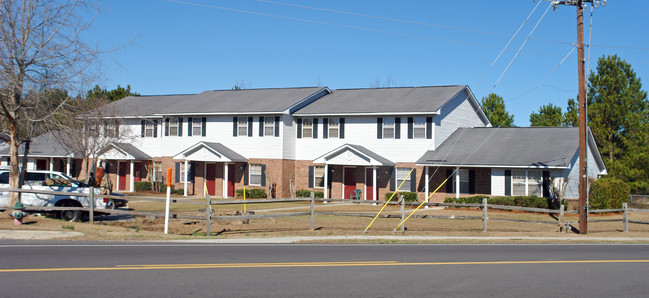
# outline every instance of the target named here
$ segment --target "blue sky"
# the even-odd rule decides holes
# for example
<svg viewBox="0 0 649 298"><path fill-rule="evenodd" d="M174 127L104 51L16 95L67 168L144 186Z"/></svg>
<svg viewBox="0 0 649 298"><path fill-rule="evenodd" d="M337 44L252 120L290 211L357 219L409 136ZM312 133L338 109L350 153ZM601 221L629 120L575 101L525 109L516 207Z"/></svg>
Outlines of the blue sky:
<svg viewBox="0 0 649 298"><path fill-rule="evenodd" d="M529 126L529 115L543 105L552 103L565 109L567 99L577 95L577 50L573 52L561 63L576 42L576 9L571 6L561 6L553 11L548 1L519 0L515 1L314 1L285 0L267 1L245 0L112 0L100 2L102 12L94 22L87 38L101 49L115 49L102 57L103 76L98 85L109 89L130 84L133 90L144 95L197 93L207 90L228 90L237 84L250 88L270 88L316 86L327 86L332 89L372 87L378 85L405 86L468 85L479 100L491 92L502 95L509 111L515 115L515 125ZM589 69L594 69L599 56L616 54L630 63L647 88L649 77L649 0L609 0L607 6L594 9L592 23L592 43ZM493 62L519 27L527 19L526 23L497 61ZM591 7L585 13L585 41L588 41ZM505 70L536 25L537 27L506 71Z"/></svg>

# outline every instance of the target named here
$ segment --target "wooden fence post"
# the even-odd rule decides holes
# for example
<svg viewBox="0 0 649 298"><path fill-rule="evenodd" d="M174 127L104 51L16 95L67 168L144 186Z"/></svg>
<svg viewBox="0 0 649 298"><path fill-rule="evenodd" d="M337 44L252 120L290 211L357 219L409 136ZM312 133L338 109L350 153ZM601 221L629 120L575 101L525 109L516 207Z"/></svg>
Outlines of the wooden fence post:
<svg viewBox="0 0 649 298"><path fill-rule="evenodd" d="M628 212L627 203L623 203L623 210L624 208L623 214L624 228L624 232L628 232Z"/></svg>
<svg viewBox="0 0 649 298"><path fill-rule="evenodd" d="M314 228L314 224L315 208L314 204L315 200L315 194L316 193L312 192L310 194L310 228L313 232Z"/></svg>
<svg viewBox="0 0 649 298"><path fill-rule="evenodd" d="M206 193L206 210L205 208L206 216L206 236L211 236L211 203L209 195L209 193Z"/></svg>
<svg viewBox="0 0 649 298"><path fill-rule="evenodd" d="M483 198L483 231L486 232L487 230L487 219L488 221L487 212L487 198Z"/></svg>
<svg viewBox="0 0 649 298"><path fill-rule="evenodd" d="M401 217L401 221L402 223L405 219L405 202L404 195L401 195L400 198L401 203L400 208ZM405 230L405 224L402 224L400 228L401 232L404 232Z"/></svg>
<svg viewBox="0 0 649 298"><path fill-rule="evenodd" d="M559 230L560 231L566 230L564 226L563 219L564 215L564 211L565 207L562 203L560 206L560 211L558 220Z"/></svg>
<svg viewBox="0 0 649 298"><path fill-rule="evenodd" d="M94 187L90 187L89 190L89 222L91 225L94 224L94 200L95 202L94 195Z"/></svg>

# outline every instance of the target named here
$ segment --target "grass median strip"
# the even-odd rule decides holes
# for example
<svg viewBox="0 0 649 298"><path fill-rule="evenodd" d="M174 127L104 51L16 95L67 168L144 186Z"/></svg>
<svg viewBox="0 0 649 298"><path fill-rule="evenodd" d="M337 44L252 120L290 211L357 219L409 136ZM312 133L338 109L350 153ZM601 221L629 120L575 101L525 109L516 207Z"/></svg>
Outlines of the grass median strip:
<svg viewBox="0 0 649 298"><path fill-rule="evenodd" d="M299 262L277 263L232 263L210 264L162 264L140 265L118 265L114 267L88 267L66 268L28 268L6 269L0 269L0 272L8 273L11 272L51 272L74 271L104 271L127 270L159 270L182 269L203 269L248 268L267 268L290 267L353 267L376 266L430 266L453 265L494 265L557 264L599 264L622 263L649 263L649 260L555 260L551 261L478 261L456 262L414 262L380 261L348 262Z"/></svg>

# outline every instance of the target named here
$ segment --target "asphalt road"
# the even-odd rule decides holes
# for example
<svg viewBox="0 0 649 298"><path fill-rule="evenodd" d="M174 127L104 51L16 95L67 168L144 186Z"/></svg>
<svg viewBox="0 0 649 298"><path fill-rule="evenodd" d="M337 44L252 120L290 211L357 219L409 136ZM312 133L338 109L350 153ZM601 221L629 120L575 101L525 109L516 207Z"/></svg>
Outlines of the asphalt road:
<svg viewBox="0 0 649 298"><path fill-rule="evenodd" d="M2 283L1 297L175 297L192 295L202 297L397 297L420 296L483 297L551 297L558 296L591 297L626 296L634 297L647 296L649 292L649 245L449 245L301 244L259 245L115 243L37 242L1 241L0 246L0 279Z"/></svg>

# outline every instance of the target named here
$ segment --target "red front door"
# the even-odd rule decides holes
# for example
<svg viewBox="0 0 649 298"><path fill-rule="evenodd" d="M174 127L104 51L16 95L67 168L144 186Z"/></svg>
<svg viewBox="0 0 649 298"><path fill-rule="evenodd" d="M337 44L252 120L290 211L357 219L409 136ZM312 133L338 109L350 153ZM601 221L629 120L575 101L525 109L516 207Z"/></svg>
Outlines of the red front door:
<svg viewBox="0 0 649 298"><path fill-rule="evenodd" d="M39 170L47 170L47 160L43 159L39 159L37 160L36 161L36 169Z"/></svg>
<svg viewBox="0 0 649 298"><path fill-rule="evenodd" d="M229 164L228 167L228 179L227 177L228 192L227 196L230 197L234 197L235 195L235 189L234 191L235 183L235 165L233 164Z"/></svg>
<svg viewBox="0 0 649 298"><path fill-rule="evenodd" d="M365 179L366 190L365 191L365 199L368 200L373 200L374 198L373 183L373 169L371 168L366 168Z"/></svg>
<svg viewBox="0 0 649 298"><path fill-rule="evenodd" d="M119 162L119 177L118 190L126 190L126 182L128 171L129 163L125 162Z"/></svg>
<svg viewBox="0 0 649 298"><path fill-rule="evenodd" d="M344 194L343 199L350 199L353 192L356 188L356 168L344 168Z"/></svg>
<svg viewBox="0 0 649 298"><path fill-rule="evenodd" d="M216 164L206 164L206 178L205 176L206 181L206 185L208 194L212 196L215 195L215 189L216 169Z"/></svg>

